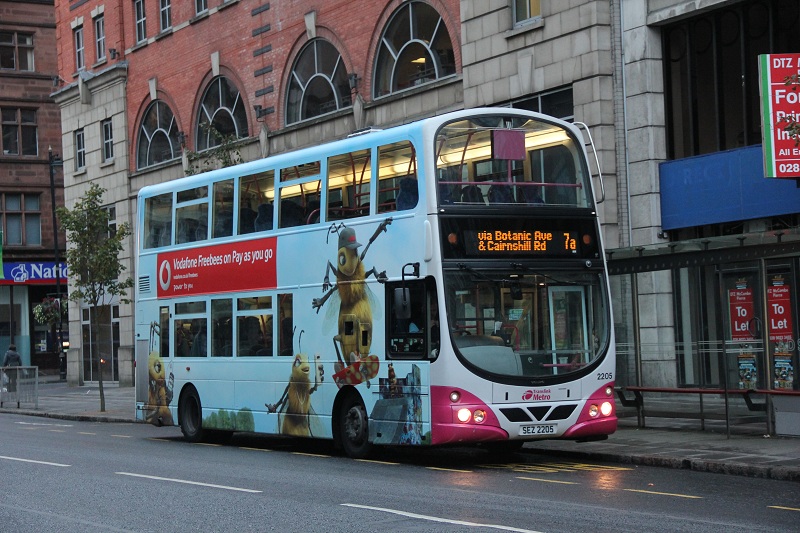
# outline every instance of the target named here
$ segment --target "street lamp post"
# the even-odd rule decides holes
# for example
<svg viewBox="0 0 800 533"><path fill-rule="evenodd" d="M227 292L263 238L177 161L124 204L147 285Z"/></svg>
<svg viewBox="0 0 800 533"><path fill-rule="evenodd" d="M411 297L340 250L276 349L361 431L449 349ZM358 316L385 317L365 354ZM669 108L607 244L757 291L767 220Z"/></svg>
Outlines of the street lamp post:
<svg viewBox="0 0 800 533"><path fill-rule="evenodd" d="M49 171L52 215L54 253L55 270L56 274L56 289L59 314L59 318L56 331L56 343L59 356L59 373L62 380L66 380L66 359L63 349L62 335L63 329L63 311L61 308L61 269L59 251L58 226L56 216L55 172L55 167L59 166L63 166L63 160L52 152L52 147L48 147L48 151Z"/></svg>

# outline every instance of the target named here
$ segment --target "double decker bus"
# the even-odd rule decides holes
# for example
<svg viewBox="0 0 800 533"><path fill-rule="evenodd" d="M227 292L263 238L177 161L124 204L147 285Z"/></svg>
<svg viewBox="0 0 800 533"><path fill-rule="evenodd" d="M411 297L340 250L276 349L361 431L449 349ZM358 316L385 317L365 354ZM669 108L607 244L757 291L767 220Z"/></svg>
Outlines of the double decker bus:
<svg viewBox="0 0 800 533"><path fill-rule="evenodd" d="M349 457L365 457L373 445L432 446L470 443L512 451L527 441L548 438L587 440L604 438L617 428L613 397L615 358L608 282L592 183L583 140L576 126L539 114L503 108L462 110L384 130L363 131L341 140L143 188L138 192L136 312L136 418L159 425L178 425L190 442L242 432L332 439Z"/></svg>

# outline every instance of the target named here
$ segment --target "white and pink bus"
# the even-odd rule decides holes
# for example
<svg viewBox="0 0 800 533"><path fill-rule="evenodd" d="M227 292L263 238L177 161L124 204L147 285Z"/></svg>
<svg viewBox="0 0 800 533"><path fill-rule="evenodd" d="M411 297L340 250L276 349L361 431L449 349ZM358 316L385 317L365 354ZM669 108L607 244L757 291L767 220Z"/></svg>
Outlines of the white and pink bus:
<svg viewBox="0 0 800 533"><path fill-rule="evenodd" d="M364 457L374 445L431 446L473 443L506 451L536 439L601 440L617 427L613 396L615 360L608 281L592 183L582 136L575 126L546 116L502 107L457 111L391 129L360 132L342 140L143 188L138 194L136 314L137 418L159 425L179 425L189 441L244 432L332 439L350 457Z"/></svg>

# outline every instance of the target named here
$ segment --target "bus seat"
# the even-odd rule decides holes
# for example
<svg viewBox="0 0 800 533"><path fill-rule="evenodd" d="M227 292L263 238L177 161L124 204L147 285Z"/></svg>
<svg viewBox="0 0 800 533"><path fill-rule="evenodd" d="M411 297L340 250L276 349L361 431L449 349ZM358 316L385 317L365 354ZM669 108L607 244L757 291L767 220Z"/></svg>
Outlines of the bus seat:
<svg viewBox="0 0 800 533"><path fill-rule="evenodd" d="M490 204L510 204L515 203L511 190L508 185L498 185L496 184L491 186L488 192L488 199Z"/></svg>
<svg viewBox="0 0 800 533"><path fill-rule="evenodd" d="M528 205L541 205L545 203L537 187L533 186L521 186L522 192L523 202Z"/></svg>
<svg viewBox="0 0 800 533"><path fill-rule="evenodd" d="M272 204L267 203L263 203L258 206L258 213L254 221L254 227L256 232L272 230L273 226L273 213L274 209Z"/></svg>
<svg viewBox="0 0 800 533"><path fill-rule="evenodd" d="M439 203L445 205L452 204L460 199L461 195L461 191L459 185L443 184L439 184Z"/></svg>
<svg viewBox="0 0 800 533"><path fill-rule="evenodd" d="M288 227L299 226L304 224L303 210L301 206L290 200L283 200L280 205L280 212L279 227L283 228Z"/></svg>
<svg viewBox="0 0 800 533"><path fill-rule="evenodd" d="M461 192L461 199L462 203L476 203L485 204L483 193L477 185L468 185L463 188Z"/></svg>
<svg viewBox="0 0 800 533"><path fill-rule="evenodd" d="M399 191L396 200L396 204L397 210L407 210L416 207L419 197L417 180L412 177L404 177L399 184Z"/></svg>
<svg viewBox="0 0 800 533"><path fill-rule="evenodd" d="M245 234L253 232L255 230L254 225L255 218L257 217L257 213L252 209L248 207L241 207L239 213L240 219L239 234Z"/></svg>

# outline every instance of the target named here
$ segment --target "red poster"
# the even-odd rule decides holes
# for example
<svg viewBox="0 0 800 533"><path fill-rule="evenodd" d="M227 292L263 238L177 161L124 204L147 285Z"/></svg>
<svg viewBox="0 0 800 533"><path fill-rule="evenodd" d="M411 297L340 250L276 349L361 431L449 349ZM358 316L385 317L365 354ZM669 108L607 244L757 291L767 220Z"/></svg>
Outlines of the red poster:
<svg viewBox="0 0 800 533"><path fill-rule="evenodd" d="M223 244L186 250L162 253L158 255L158 297L181 296L275 288L277 284L276 267L276 254L277 237L270 237L249 241Z"/></svg>
<svg viewBox="0 0 800 533"><path fill-rule="evenodd" d="M786 80L789 76L797 75L800 70L800 54L773 54L759 56L759 65L761 81L763 145L766 177L793 178L800 176L800 148L785 128L787 119L798 119L798 104L800 104L800 91L797 86L787 85Z"/></svg>
<svg viewBox="0 0 800 533"><path fill-rule="evenodd" d="M729 301L731 321L731 336L732 340L745 341L750 341L755 339L750 332L750 325L754 315L753 298L753 293L751 288L729 289Z"/></svg>
<svg viewBox="0 0 800 533"><path fill-rule="evenodd" d="M791 313L791 302L790 287L786 284L773 286L767 288L767 314L769 322L769 338L770 342L788 341L793 338L793 329Z"/></svg>

